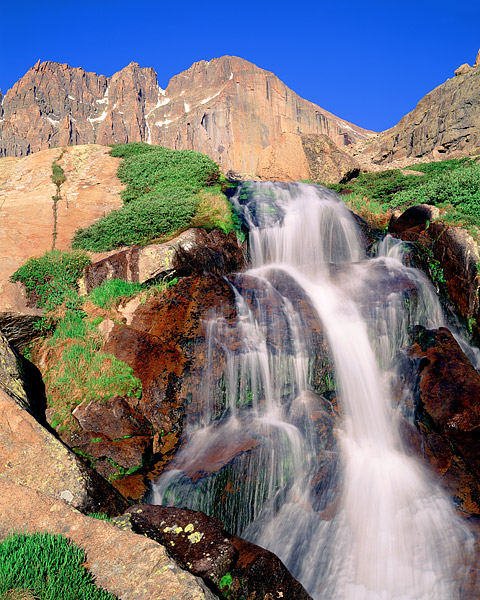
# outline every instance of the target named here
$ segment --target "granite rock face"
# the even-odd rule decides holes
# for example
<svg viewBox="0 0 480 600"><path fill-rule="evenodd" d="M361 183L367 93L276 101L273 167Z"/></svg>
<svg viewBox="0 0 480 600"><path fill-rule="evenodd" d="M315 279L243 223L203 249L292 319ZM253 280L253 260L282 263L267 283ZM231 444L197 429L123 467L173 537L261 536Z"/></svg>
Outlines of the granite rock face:
<svg viewBox="0 0 480 600"><path fill-rule="evenodd" d="M335 116L316 105L301 98L286 86L275 75L240 58L226 56L208 61L201 61L172 78L166 90L159 87L155 70L132 63L111 77L107 77L54 62L39 62L5 94L0 122L0 156L22 156L50 147L93 143L102 144L143 141L178 149L191 149L208 154L226 170L249 174L255 173L258 156L262 149L270 145L284 132L326 134L340 147L368 137L370 133Z"/></svg>
<svg viewBox="0 0 480 600"><path fill-rule="evenodd" d="M347 181L352 177L358 175L360 168L356 160L337 146L327 135L319 134L308 134L282 133L272 144L263 149L259 156L256 172L256 176L266 180L285 181L311 180L323 183L336 183Z"/></svg>
<svg viewBox="0 0 480 600"><path fill-rule="evenodd" d="M449 79L422 98L414 110L401 119L397 125L379 135L368 151L373 153L373 162L379 164L387 164L391 162L422 157L428 160L459 156L474 153L480 148L480 69L477 61L473 68L466 64L457 69L453 78Z"/></svg>

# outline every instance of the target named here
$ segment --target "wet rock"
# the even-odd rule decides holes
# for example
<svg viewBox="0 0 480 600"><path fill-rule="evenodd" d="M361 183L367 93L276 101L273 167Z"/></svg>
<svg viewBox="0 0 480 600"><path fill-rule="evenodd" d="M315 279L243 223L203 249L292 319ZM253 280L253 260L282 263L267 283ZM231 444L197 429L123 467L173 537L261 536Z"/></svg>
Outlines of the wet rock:
<svg viewBox="0 0 480 600"><path fill-rule="evenodd" d="M128 436L149 435L151 432L151 425L148 420L131 405L132 401L120 396L115 396L104 402L88 401L82 402L72 413L84 430L101 433L113 440Z"/></svg>
<svg viewBox="0 0 480 600"><path fill-rule="evenodd" d="M232 536L225 531L221 522L198 511L161 506L137 505L128 510L128 514L134 530L144 534L164 544L171 556L192 573L200 576L210 584L218 595L222 595L233 600L242 598L268 600L275 598L293 598L300 600L309 600L310 597L298 581L296 581L276 555L243 539Z"/></svg>
<svg viewBox="0 0 480 600"><path fill-rule="evenodd" d="M201 580L181 568L167 553L163 546L144 536L136 534L106 521L92 518L79 513L61 499L56 499L18 484L0 479L0 540L4 538L14 530L28 533L47 532L66 536L85 551L87 556L87 567L94 577L96 584L123 600L214 600L218 597L210 591Z"/></svg>
<svg viewBox="0 0 480 600"><path fill-rule="evenodd" d="M408 208L402 215L392 219L390 227L393 235L400 237L406 241L412 241L417 243L426 250L427 255L425 259L426 270L434 274L437 269L433 263L437 260L443 269L440 284L445 290L459 315L477 337L480 336L480 303L479 299L480 277L476 265L480 263L480 256L477 243L473 239L465 230L457 227L449 227L434 220L437 214L435 208L424 205Z"/></svg>
<svg viewBox="0 0 480 600"><path fill-rule="evenodd" d="M480 376L468 360L447 328L429 330L419 327L415 331L415 343L409 348L409 354L414 360L413 373L416 378L416 408L418 416L418 425L425 444L425 457L436 472L440 474L445 485L463 511L470 514L480 514L480 407L477 400L480 396Z"/></svg>

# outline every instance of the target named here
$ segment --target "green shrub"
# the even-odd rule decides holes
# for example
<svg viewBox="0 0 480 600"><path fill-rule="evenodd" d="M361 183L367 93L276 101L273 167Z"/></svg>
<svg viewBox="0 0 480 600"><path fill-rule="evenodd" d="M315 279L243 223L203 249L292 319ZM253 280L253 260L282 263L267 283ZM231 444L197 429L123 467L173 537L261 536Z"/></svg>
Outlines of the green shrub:
<svg viewBox="0 0 480 600"><path fill-rule="evenodd" d="M120 279L113 279L105 281L99 286L93 289L88 296L92 303L100 308L109 309L118 300L123 297L130 297L139 293L144 287L139 283L132 283L124 281Z"/></svg>
<svg viewBox="0 0 480 600"><path fill-rule="evenodd" d="M164 199L153 192L142 198L108 214L100 220L85 229L80 229L76 232L72 241L72 247L88 249L92 251L103 251L124 245L146 244L150 241L189 227L196 210L196 199L192 197L184 197L181 191L177 190L177 194Z"/></svg>
<svg viewBox="0 0 480 600"><path fill-rule="evenodd" d="M36 303L41 308L51 310L67 301L73 306L78 306L77 282L86 266L90 263L90 259L86 253L80 250L68 251L53 250L40 257L32 257L11 276L11 281L20 281L25 287L28 297Z"/></svg>
<svg viewBox="0 0 480 600"><path fill-rule="evenodd" d="M14 533L0 543L0 597L8 598L7 593L12 590L26 590L42 600L112 600L116 597L102 589L95 586L93 576L85 569L86 556L84 551L62 536L57 534L37 533L31 535Z"/></svg>
<svg viewBox="0 0 480 600"><path fill-rule="evenodd" d="M112 150L111 155L124 158L116 174L126 186L121 195L125 205L120 209L112 212L89 227L77 231L72 241L72 247L87 249L93 251L104 251L124 245L145 244L157 239L161 239L192 226L194 218L199 207L205 212L204 202L206 190L214 190L217 195L223 196L219 183L223 181L218 165L205 155L188 150L178 151L142 143L116 145ZM207 229L217 226L217 220L227 231L232 229L230 205L227 203L219 220L217 216L205 220Z"/></svg>
<svg viewBox="0 0 480 600"><path fill-rule="evenodd" d="M418 204L430 204L443 209L442 219L451 224L456 225L480 227L480 164L469 158L411 165L409 169L425 173L423 176L405 175L397 170L390 170L374 173L362 174L350 183L327 186L337 191L347 191L351 193L343 199L358 211L360 203L364 205L377 201L379 210L384 213L396 209L405 210L409 207ZM477 231L470 231L475 237Z"/></svg>

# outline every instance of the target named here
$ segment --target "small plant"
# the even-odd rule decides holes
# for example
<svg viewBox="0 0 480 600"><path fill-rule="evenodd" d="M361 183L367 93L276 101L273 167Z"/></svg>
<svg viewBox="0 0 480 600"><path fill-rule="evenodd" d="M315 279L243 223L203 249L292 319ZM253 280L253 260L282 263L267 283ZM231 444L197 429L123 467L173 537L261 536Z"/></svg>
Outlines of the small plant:
<svg viewBox="0 0 480 600"><path fill-rule="evenodd" d="M29 592L31 597L46 600L114 600L115 596L100 588L96 587L91 573L85 568L86 556L84 551L61 535L45 533L25 534L13 533L0 543L0 598L22 598L22 595L13 595L14 590Z"/></svg>

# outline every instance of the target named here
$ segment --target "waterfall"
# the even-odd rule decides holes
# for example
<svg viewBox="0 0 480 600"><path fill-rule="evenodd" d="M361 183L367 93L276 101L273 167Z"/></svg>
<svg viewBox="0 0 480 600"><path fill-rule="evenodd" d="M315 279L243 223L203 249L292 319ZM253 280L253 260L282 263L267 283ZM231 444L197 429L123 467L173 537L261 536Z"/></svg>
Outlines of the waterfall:
<svg viewBox="0 0 480 600"><path fill-rule="evenodd" d="M228 278L236 297L237 317L234 325L213 313L207 323L207 369L199 392L205 399L203 413L185 424L186 442L169 470L152 486L152 503L185 506L219 517L230 531L275 552L316 600L460 600L461 566L468 563L470 536L445 496L421 464L404 452L399 432L399 420L411 417L412 407L395 396L399 353L408 343L408 328L418 324L430 327L446 325L442 309L429 282L421 272L403 263L404 245L388 237L379 245L375 257L367 259L355 220L334 194L320 187L303 184L250 183L239 190L233 201L250 228L251 270ZM224 375L220 381L212 377L208 364L219 351L225 359Z"/></svg>

